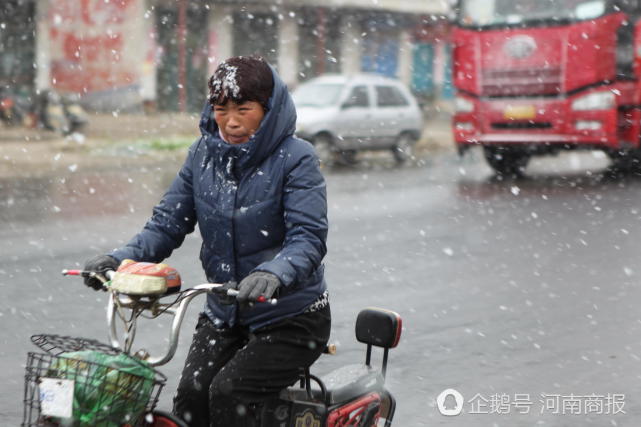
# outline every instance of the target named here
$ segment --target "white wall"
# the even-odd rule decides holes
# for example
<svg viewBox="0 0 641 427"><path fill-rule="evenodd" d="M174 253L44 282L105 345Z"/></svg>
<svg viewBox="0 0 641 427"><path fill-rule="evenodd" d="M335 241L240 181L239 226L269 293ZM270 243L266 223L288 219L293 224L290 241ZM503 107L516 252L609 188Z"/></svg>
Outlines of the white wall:
<svg viewBox="0 0 641 427"><path fill-rule="evenodd" d="M233 8L225 5L213 4L210 8L209 43L209 52L208 56L209 70L209 75L213 74L217 66L226 59L232 56L233 48Z"/></svg>
<svg viewBox="0 0 641 427"><path fill-rule="evenodd" d="M50 89L51 85L51 58L50 54L51 48L50 44L48 14L49 0L41 0L36 3L36 39L35 58L36 64L35 89L39 91Z"/></svg>
<svg viewBox="0 0 641 427"><path fill-rule="evenodd" d="M408 86L411 84L413 59L412 52L413 48L410 31L402 30L400 33L397 77Z"/></svg>
<svg viewBox="0 0 641 427"><path fill-rule="evenodd" d="M157 99L157 51L158 47L157 40L157 33L155 29L156 16L152 9L148 8L143 12L141 42L141 50L145 56L141 62L140 81L140 96L143 101L150 101Z"/></svg>
<svg viewBox="0 0 641 427"><path fill-rule="evenodd" d="M361 71L361 56L362 50L361 39L362 41L361 32L358 20L346 13L341 20L341 32L342 34L340 58L341 64L341 71L345 74L355 74Z"/></svg>
<svg viewBox="0 0 641 427"><path fill-rule="evenodd" d="M278 60L278 71L281 78L290 88L294 88L298 81L298 27L297 18L289 16L289 13L283 13L283 19L279 21Z"/></svg>

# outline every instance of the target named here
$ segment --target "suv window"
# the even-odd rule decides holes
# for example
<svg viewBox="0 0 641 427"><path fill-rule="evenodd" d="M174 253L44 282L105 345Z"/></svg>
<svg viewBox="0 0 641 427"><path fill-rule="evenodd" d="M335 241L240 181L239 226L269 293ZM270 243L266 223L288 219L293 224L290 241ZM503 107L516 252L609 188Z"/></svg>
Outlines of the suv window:
<svg viewBox="0 0 641 427"><path fill-rule="evenodd" d="M380 107L391 107L406 106L410 104L405 97L398 88L391 86L377 86L375 87L377 98L377 105Z"/></svg>
<svg viewBox="0 0 641 427"><path fill-rule="evenodd" d="M367 88L366 86L355 86L352 90L349 96L343 105L353 107L368 107L370 103Z"/></svg>

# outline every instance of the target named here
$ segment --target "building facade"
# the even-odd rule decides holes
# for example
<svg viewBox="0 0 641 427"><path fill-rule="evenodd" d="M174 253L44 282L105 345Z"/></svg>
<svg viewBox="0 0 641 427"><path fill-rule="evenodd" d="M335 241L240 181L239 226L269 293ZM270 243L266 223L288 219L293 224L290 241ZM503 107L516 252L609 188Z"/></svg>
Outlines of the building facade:
<svg viewBox="0 0 641 427"><path fill-rule="evenodd" d="M447 95L448 57L447 0L260 0L246 1L196 0L36 0L5 0L14 5L14 10L30 16L31 28L0 29L0 46L7 50L16 51L19 44L16 34L33 31L32 37L23 43L32 44L32 75L22 77L32 81L36 91L52 87L62 92L80 93L85 103L98 109L135 109L144 104L164 110L199 111L206 97L206 81L219 62L230 56L258 54L273 64L290 87L317 75L330 72L347 73L374 72L399 78L409 84L418 96L429 97ZM16 72L5 65L0 71L0 79L15 81ZM23 58L11 59L16 63L29 64L29 55L23 54Z"/></svg>

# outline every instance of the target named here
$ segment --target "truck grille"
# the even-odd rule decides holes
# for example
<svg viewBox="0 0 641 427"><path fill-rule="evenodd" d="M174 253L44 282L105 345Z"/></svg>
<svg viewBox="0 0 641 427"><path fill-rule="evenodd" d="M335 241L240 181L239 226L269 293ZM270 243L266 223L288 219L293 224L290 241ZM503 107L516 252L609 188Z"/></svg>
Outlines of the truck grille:
<svg viewBox="0 0 641 427"><path fill-rule="evenodd" d="M483 96L507 96L530 95L555 95L561 93L562 79L561 68L545 68L537 69L490 70L483 70L481 81Z"/></svg>
<svg viewBox="0 0 641 427"><path fill-rule="evenodd" d="M548 129L552 128L552 123L548 122L505 122L501 123L499 122L495 122L491 124L493 129L502 130L517 130L540 129Z"/></svg>

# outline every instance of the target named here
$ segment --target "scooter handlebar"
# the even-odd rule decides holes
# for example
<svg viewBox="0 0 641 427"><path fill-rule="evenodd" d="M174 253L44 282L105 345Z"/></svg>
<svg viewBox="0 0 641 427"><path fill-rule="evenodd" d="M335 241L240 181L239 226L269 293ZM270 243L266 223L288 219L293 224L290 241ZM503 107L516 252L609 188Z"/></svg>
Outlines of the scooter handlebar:
<svg viewBox="0 0 641 427"><path fill-rule="evenodd" d="M107 313L107 322L111 344L114 348L119 348L128 353L131 353L135 332L135 328L121 340L116 329L116 320L118 310L125 309L138 310L141 306L145 310L162 312L172 315L173 319L170 329L168 346L166 352L158 357L146 356L146 360L150 365L155 366L164 364L171 360L177 348L179 334L187 307L193 298L201 294L211 292L225 292L223 284L205 283L181 292L177 306L173 307L176 302L165 304L161 303L160 299L142 300L117 291L110 292ZM61 273L66 276L75 276L96 278L105 283L113 278L115 273L112 269L102 273L76 269L65 269ZM267 299L261 296L256 302L273 304L277 303L276 299ZM134 317L127 322L126 330L130 330L132 325L136 325ZM231 289L226 292L234 298L238 294L237 290Z"/></svg>
<svg viewBox="0 0 641 427"><path fill-rule="evenodd" d="M102 279L101 274L97 272L75 269L62 269L62 275L66 276L95 277ZM276 305L279 301L275 298L268 299L262 295L257 298L255 302L262 303L266 303L272 305ZM107 280L111 280L115 276L115 271L111 270L107 270L104 274ZM236 297L239 293L239 291L234 289L228 289L226 293L229 296ZM210 289L216 293L218 287Z"/></svg>
<svg viewBox="0 0 641 427"><path fill-rule="evenodd" d="M62 276L70 276L93 277L99 277L102 273L91 271L82 270L76 269L62 269ZM111 270L107 270L104 274L108 280L112 279L116 271Z"/></svg>

